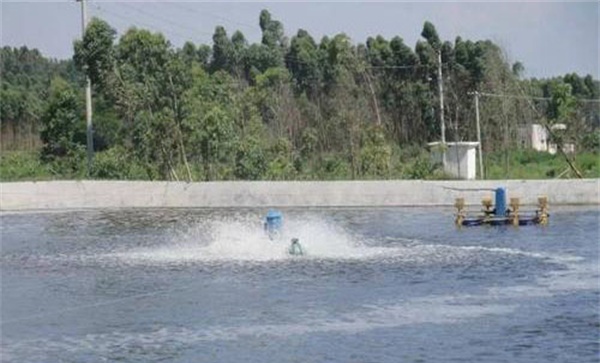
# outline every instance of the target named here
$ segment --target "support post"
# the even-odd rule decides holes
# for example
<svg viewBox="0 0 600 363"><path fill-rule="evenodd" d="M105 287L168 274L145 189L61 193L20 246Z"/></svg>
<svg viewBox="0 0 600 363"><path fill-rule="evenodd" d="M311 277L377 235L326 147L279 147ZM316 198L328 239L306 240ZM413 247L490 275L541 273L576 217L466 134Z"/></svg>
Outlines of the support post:
<svg viewBox="0 0 600 363"><path fill-rule="evenodd" d="M446 164L446 141L445 134L444 111L443 89L442 66L441 49L437 50L438 60L438 84L440 121L441 136L442 150L442 161L445 172Z"/></svg>
<svg viewBox="0 0 600 363"><path fill-rule="evenodd" d="M478 145L479 161L480 178L481 180L485 179L484 175L483 162L482 143L481 138L480 117L479 116L479 92L475 91L474 94L475 101L476 123L476 128Z"/></svg>
<svg viewBox="0 0 600 363"><path fill-rule="evenodd" d="M86 87L85 91L86 105L86 127L87 149L87 171L88 177L91 173L93 158L93 135L92 110L91 79L86 75ZM85 35L85 31L87 26L87 15L86 0L76 0L81 3L81 7L82 31L82 40Z"/></svg>

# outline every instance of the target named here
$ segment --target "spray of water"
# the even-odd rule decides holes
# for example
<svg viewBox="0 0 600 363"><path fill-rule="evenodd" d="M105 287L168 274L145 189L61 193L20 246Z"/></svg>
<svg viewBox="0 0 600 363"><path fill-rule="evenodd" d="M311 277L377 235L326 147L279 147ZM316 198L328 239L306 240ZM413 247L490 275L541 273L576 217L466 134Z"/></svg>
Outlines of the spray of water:
<svg viewBox="0 0 600 363"><path fill-rule="evenodd" d="M471 260L479 258L482 254L517 255L539 259L553 260L547 256L515 249L478 246L457 246L430 244L415 240L387 241L383 244L379 241L371 241L361 235L347 230L335 223L317 217L287 218L281 234L273 240L269 239L263 228L261 216L253 214L245 214L230 216L214 216L196 222L185 228L173 230L157 245L150 247L135 248L103 255L110 260L117 260L124 263L162 264L283 261L293 259L313 260L318 259L343 260L376 260L380 263L388 262L417 264L419 265L457 263L468 264ZM305 253L303 256L292 256L288 252L292 238L298 238Z"/></svg>
<svg viewBox="0 0 600 363"><path fill-rule="evenodd" d="M272 261L296 258L287 252L292 238L298 238L306 254L301 258L318 259L353 259L375 257L383 253L384 248L371 248L364 245L359 236L353 235L338 226L316 218L292 219L286 220L286 224L280 235L273 240L269 239L262 226L262 221L251 216L232 218L221 218L202 221L180 232L175 232L162 246L137 249L118 254L118 257L129 260L137 260L150 262L237 261Z"/></svg>

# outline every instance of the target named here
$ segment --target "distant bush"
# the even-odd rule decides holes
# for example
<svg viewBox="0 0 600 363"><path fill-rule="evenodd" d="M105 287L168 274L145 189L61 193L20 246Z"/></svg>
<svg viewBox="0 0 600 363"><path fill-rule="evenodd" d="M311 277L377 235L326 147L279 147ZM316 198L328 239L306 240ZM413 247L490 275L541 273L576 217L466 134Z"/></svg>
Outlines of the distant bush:
<svg viewBox="0 0 600 363"><path fill-rule="evenodd" d="M93 164L91 175L93 178L102 179L145 180L143 179L148 179L148 175L144 168L135 162L135 158L134 160L122 146L116 146L105 151L96 153Z"/></svg>
<svg viewBox="0 0 600 363"><path fill-rule="evenodd" d="M37 152L23 151L19 151L17 152L3 152L0 161L0 180L5 181L32 180L43 180L52 178L52 174L47 164L42 163Z"/></svg>
<svg viewBox="0 0 600 363"><path fill-rule="evenodd" d="M86 177L87 173L87 163L86 148L82 145L78 144L73 146L67 150L65 155L58 157L54 156L47 164L54 177L64 179L82 179ZM45 156L42 156L42 160L44 160Z"/></svg>
<svg viewBox="0 0 600 363"><path fill-rule="evenodd" d="M600 130L596 130L596 131L589 133L586 134L582 137L581 142L581 146L583 150L596 153L600 153Z"/></svg>
<svg viewBox="0 0 600 363"><path fill-rule="evenodd" d="M406 172L406 177L410 179L428 179L433 175L435 168L432 164L428 157L424 156L418 156L409 167Z"/></svg>

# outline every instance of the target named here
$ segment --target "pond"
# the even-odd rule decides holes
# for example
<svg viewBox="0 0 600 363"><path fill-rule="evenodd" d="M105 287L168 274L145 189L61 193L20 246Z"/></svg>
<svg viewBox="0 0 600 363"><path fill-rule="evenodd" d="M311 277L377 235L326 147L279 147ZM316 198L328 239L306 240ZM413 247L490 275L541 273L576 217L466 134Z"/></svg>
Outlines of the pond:
<svg viewBox="0 0 600 363"><path fill-rule="evenodd" d="M599 355L599 212L597 208L552 208L549 226L454 228L452 209L406 208L297 209L283 209L284 223L282 241L269 241L262 228L265 209L133 209L1 214L1 362L273 362L597 362ZM305 251L305 256L288 255L289 238L299 238Z"/></svg>

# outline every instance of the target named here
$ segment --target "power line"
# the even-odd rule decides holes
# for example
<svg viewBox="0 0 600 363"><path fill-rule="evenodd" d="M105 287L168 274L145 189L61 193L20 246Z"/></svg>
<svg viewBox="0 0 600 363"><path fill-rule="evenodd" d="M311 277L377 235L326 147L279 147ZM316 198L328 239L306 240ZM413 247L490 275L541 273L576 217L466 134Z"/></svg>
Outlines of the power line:
<svg viewBox="0 0 600 363"><path fill-rule="evenodd" d="M186 6L184 6L178 3L168 3L175 6L188 12L192 12L201 16L208 14L215 18L216 18L229 23L238 25L246 27L252 29L256 30L257 26L246 23L235 21L221 16L213 12L208 11L204 9L200 11ZM193 3L196 4L198 3Z"/></svg>
<svg viewBox="0 0 600 363"><path fill-rule="evenodd" d="M129 5L126 3L118 3L118 4L141 14L149 18L155 19L172 25L173 26L177 27L186 31L191 31L195 33L196 32L212 36L212 33L210 33L200 30L186 26L184 26L167 18L153 14L144 10L138 8L134 6Z"/></svg>
<svg viewBox="0 0 600 363"><path fill-rule="evenodd" d="M130 26L141 25L149 28L150 29L157 29L156 25L137 20L132 21L132 19L124 16L116 12L114 12L98 5L97 3L93 3L96 8L100 11L111 15L117 18L126 25ZM158 29L158 31L163 32L167 34L172 35L181 40L186 41L190 39L189 36L178 32L171 29L166 30Z"/></svg>
<svg viewBox="0 0 600 363"><path fill-rule="evenodd" d="M523 99L529 100L533 100L548 101L553 99L550 97L525 96L513 95L501 94L497 94L481 92L479 94L482 96L502 98ZM576 98L576 101L585 102L589 102L600 103L600 99L584 99Z"/></svg>

